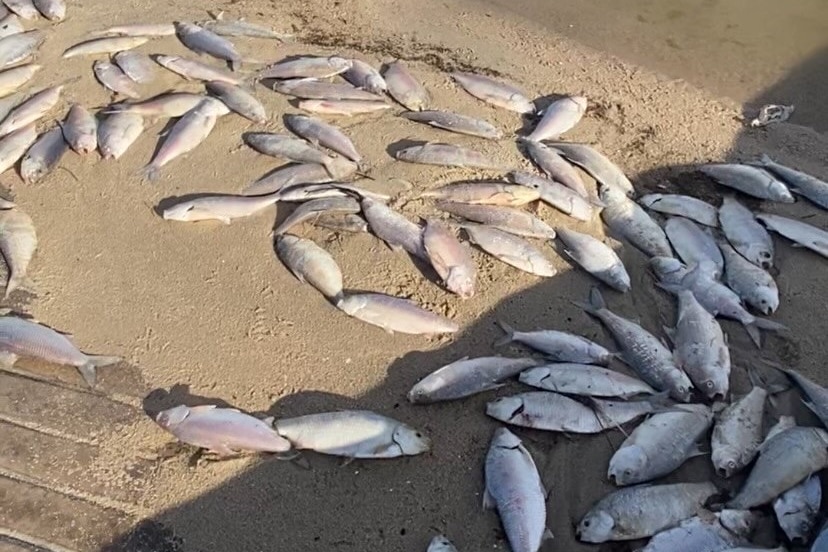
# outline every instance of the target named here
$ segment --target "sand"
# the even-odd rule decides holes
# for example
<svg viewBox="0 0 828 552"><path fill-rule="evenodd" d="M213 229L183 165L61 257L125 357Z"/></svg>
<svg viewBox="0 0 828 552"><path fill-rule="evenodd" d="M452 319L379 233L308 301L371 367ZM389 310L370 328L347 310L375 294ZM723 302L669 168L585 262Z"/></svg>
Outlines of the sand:
<svg viewBox="0 0 828 552"><path fill-rule="evenodd" d="M376 291L407 297L458 322L463 330L448 339L391 335L341 314L310 287L297 282L275 257L269 232L292 208L284 205L230 225L174 223L162 220L155 209L175 197L204 192L235 192L281 163L244 147L240 134L248 130L282 130L281 115L298 111L282 96L256 87L274 120L263 128L234 116L223 117L204 145L165 168L157 182L144 183L135 175L152 155L166 121L157 121L118 162L68 154L53 175L30 187L9 171L1 181L36 223L41 245L30 269L32 294L15 296L14 308L73 335L85 352L123 355L125 364L101 370L99 389L87 392L74 370L25 363L17 367L22 374L0 373L0 422L5 433L0 454L0 526L12 551L16 539L75 550L381 550L423 550L434 533L446 533L463 551L507 548L495 513L482 511L482 460L496 424L482 413L492 394L426 407L409 405L404 396L412 384L437 367L466 355L529 354L520 348L493 349L499 319L521 329L549 328L575 332L614 347L597 322L573 305L596 283L544 244L560 273L543 281L475 252L480 271L478 293L466 302L446 293L434 278L369 235L338 235L304 226L300 232L326 247L341 265L347 289ZM738 104L512 20L437 2L330 0L312 4L241 1L214 7L297 34L294 44L244 38L234 41L246 56L266 61L303 53L358 56L374 64L402 57L434 96L434 105L487 119L509 134L527 126L517 115L482 104L455 86L445 72L455 69L480 71L514 81L533 98L579 93L591 98L588 116L566 138L596 144L628 173L640 192L668 189L714 200L724 192L686 169L704 160L748 160L763 152L826 179L826 135L792 124L747 131ZM220 404L279 417L346 408L367 408L407 422L433 437L433 452L417 458L344 464L340 460L308 454L305 467L267 457L193 465L191 450L181 449L147 414L181 403ZM411 141L440 140L477 148L508 166L530 168L509 137L498 143L454 135L396 118L394 113L337 119L365 157L370 189L395 194L393 205L411 218L438 214L418 192L455 180L499 177L497 172L419 166L395 162L389 153ZM819 313L828 287L821 275L825 260L777 239L776 267L783 303L774 318L790 329L778 335L766 334L763 349L755 349L740 326L725 321L736 367L733 388L738 395L749 387L743 370L761 358L787 365L824 383L826 321ZM588 438L520 430L550 492L548 524L556 536L543 550L589 550L575 540L573 526L591 503L611 490L605 475L608 458L624 437L617 431ZM69 19L50 30L35 87L83 75L67 87L66 99L99 108L111 100L92 77L90 57L59 61L59 53L94 29L118 23L204 19L205 13L192 3L174 0L147 9L143 2L71 4ZM673 300L655 288L643 254L608 237L633 275L631 294L604 293L613 309L655 331L674 320ZM793 216L825 228L828 216L805 202L784 206L747 201L750 206ZM545 221L605 237L600 220L582 224L541 205L537 212ZM712 477L707 458L699 456L664 481L703 480ZM157 80L145 93L202 88L159 69ZM790 392L769 417L795 410L801 423L816 423ZM140 47L146 53L187 53L173 37ZM737 481L716 481L724 489L733 489ZM628 550L625 544L598 550ZM498 393L521 390L516 383Z"/></svg>

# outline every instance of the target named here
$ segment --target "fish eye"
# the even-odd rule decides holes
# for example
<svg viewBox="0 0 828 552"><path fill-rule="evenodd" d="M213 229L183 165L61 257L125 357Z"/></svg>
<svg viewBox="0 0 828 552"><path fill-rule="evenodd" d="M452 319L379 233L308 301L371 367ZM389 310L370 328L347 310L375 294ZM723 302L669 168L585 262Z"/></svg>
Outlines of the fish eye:
<svg viewBox="0 0 828 552"><path fill-rule="evenodd" d="M709 380L705 382L705 386L710 389L711 389L714 387L714 383L711 381Z"/></svg>
<svg viewBox="0 0 828 552"><path fill-rule="evenodd" d="M733 460L731 460L727 462L727 466L731 469L736 469L737 466L735 461Z"/></svg>
<svg viewBox="0 0 828 552"><path fill-rule="evenodd" d="M590 526L590 522L589 520L585 520L583 523L584 527L588 527Z"/></svg>
<svg viewBox="0 0 828 552"><path fill-rule="evenodd" d="M418 438L422 438L422 434L418 432L416 432L415 435Z"/></svg>
<svg viewBox="0 0 828 552"><path fill-rule="evenodd" d="M625 476L631 476L632 474L632 470L630 469L625 469L623 473L624 473Z"/></svg>

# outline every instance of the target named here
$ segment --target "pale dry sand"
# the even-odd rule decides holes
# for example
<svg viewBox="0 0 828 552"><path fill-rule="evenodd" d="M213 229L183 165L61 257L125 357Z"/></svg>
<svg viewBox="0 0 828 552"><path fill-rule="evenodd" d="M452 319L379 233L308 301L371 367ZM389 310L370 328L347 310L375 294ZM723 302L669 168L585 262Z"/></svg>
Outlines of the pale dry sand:
<svg viewBox="0 0 828 552"><path fill-rule="evenodd" d="M63 461L60 446L37 453L35 476L88 503L125 514L86 514L80 506L51 503L49 512L2 507L3 523L77 550L421 550L436 531L446 533L463 551L506 548L495 513L481 511L482 461L495 424L482 413L489 395L427 407L409 406L404 394L421 376L458 357L492 355L498 319L523 329L552 328L575 332L613 346L598 324L571 302L584 299L594 282L545 246L560 274L542 281L475 252L480 269L478 294L466 302L447 294L432 277L370 235L340 236L307 227L301 233L322 243L340 263L348 289L379 291L407 297L457 320L463 330L451 338L435 339L388 334L344 316L307 285L299 284L275 258L269 232L291 209L285 205L231 225L173 223L161 220L154 207L171 197L203 192L233 192L280 164L243 146L240 133L262 128L227 115L200 148L167 166L158 182L142 183L136 174L152 155L165 122L153 124L119 162L68 154L57 171L36 186L25 186L9 171L1 180L37 225L41 245L30 270L34 296L20 307L41 321L72 333L85 351L124 355L128 365L100 371L100 390L115 401L111 408L87 393L77 408L62 390L39 411L38 424L88 439L91 451ZM487 72L516 82L532 97L581 93L591 99L589 115L566 138L593 143L624 168L641 192L662 186L714 200L724 192L684 169L707 160L751 159L762 151L828 179L828 137L793 124L746 132L737 105L522 24L436 2L333 0L312 3L240 1L210 7L298 33L296 43L237 38L236 43L247 56L266 61L303 53L357 56L375 64L402 57L434 96L434 106L484 118L511 134L526 125L517 115L484 105L457 88L445 72L457 68ZM248 459L191 466L188 453L168 455L171 438L144 415L183 402L194 404L218 401L252 412L283 416L355 407L377 410L422 429L434 439L433 453L409 459L342 464L337 460L308 454L310 470L273 459ZM738 394L749 386L743 370L761 357L781 362L825 383L824 260L777 239L776 263L783 304L775 317L790 329L779 336L767 335L762 351L753 348L740 326L725 322L737 368L733 386ZM393 204L412 218L436 212L416 196L421 190L455 180L499 176L495 173L396 163L388 153L408 141L438 140L473 146L509 166L529 168L510 137L497 143L457 136L403 120L392 113L337 119L365 157L370 188L399 195ZM624 437L617 431L589 438L521 431L550 491L549 524L556 536L543 550L627 550L623 547L587 547L576 543L572 527L592 502L610 490L605 474L608 458ZM97 108L110 100L93 78L89 57L59 61L59 53L92 30L118 23L204 19L202 7L174 0L147 9L145 3L88 1L70 6L70 17L52 30L43 50L38 86L82 74L84 79L67 87L66 99ZM605 293L612 307L654 331L673 321L673 300L655 288L640 252L607 238L618 249L633 277L631 294ZM282 130L281 114L298 111L285 98L258 86L257 93L273 116L268 130ZM760 205L826 227L828 217L805 202L790 206ZM537 212L547 221L604 236L600 220L581 224L542 205ZM706 457L693 459L667 481L700 480L711 476ZM147 93L202 89L158 68L158 79ZM146 53L188 53L174 38L164 38L139 48ZM69 370L30 368L76 387L80 380ZM815 423L791 395L772 414L795 408L802 423ZM34 398L24 385L9 403L31 409ZM63 523L72 523L73 531L55 531ZM27 453L26 440L12 455ZM716 481L731 490L735 482ZM148 517L134 532L132 523Z"/></svg>

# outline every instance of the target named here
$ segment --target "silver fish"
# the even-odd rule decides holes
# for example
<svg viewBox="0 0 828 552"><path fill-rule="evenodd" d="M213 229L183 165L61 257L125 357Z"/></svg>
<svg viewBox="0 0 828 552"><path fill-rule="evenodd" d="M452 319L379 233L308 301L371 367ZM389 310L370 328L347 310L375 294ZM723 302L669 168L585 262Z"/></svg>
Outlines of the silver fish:
<svg viewBox="0 0 828 552"><path fill-rule="evenodd" d="M263 124L267 122L268 118L264 107L258 99L248 92L237 86L220 81L211 81L206 84L207 90L222 101L228 108L251 121Z"/></svg>
<svg viewBox="0 0 828 552"><path fill-rule="evenodd" d="M93 66L93 70L98 81L106 88L116 93L121 94L130 98L139 98L141 95L140 89L136 86L136 82L129 78L117 65L104 61L96 61Z"/></svg>
<svg viewBox="0 0 828 552"><path fill-rule="evenodd" d="M338 232L342 231L356 233L368 233L368 222L358 215L352 214L338 215L334 213L324 213L317 216L313 223L314 225L332 230Z"/></svg>
<svg viewBox="0 0 828 552"><path fill-rule="evenodd" d="M740 164L726 164L715 164L701 165L698 170L721 184L742 192L753 197L786 203L793 203L794 199L785 184L763 169L748 165Z"/></svg>
<svg viewBox="0 0 828 552"><path fill-rule="evenodd" d="M10 35L0 39L0 68L4 68L23 61L35 54L39 47L44 41L46 37L45 31L35 30Z"/></svg>
<svg viewBox="0 0 828 552"><path fill-rule="evenodd" d="M288 187L301 184L315 184L329 182L333 180L324 166L316 164L291 164L272 171L249 185L242 191L242 195L261 195L275 192Z"/></svg>
<svg viewBox="0 0 828 552"><path fill-rule="evenodd" d="M538 364L535 360L527 358L483 357L471 359L465 357L439 368L414 385L407 395L410 402L417 404L426 404L463 398L486 391L502 387L504 380L511 378L527 368Z"/></svg>
<svg viewBox="0 0 828 552"><path fill-rule="evenodd" d="M285 202L301 202L313 199L336 197L352 197L357 196L361 198L369 198L376 201L383 202L390 200L389 196L371 191L345 182L327 182L329 183L311 184L302 184L285 187L279 190L279 200Z"/></svg>
<svg viewBox="0 0 828 552"><path fill-rule="evenodd" d="M565 332L553 330L546 330L530 332L517 331L506 323L498 320L498 324L506 334L493 345L497 347L513 342L517 342L541 352L553 362L563 362L608 365L614 356L606 348L583 337Z"/></svg>
<svg viewBox="0 0 828 552"><path fill-rule="evenodd" d="M820 385L796 371L788 369L784 371L788 376L807 397L804 404L817 415L825 427L828 427L828 389Z"/></svg>
<svg viewBox="0 0 828 552"><path fill-rule="evenodd" d="M824 552L828 551L828 522L822 528L820 532L811 547L810 552Z"/></svg>
<svg viewBox="0 0 828 552"><path fill-rule="evenodd" d="M369 64L363 61L356 59L351 59L352 65L342 76L353 85L376 95L381 95L387 91L387 84L379 71Z"/></svg>
<svg viewBox="0 0 828 552"><path fill-rule="evenodd" d="M365 90L353 86L347 83L332 83L327 81L311 78L297 78L285 80L275 81L272 86L273 90L283 94L305 99L332 100L383 101L383 98Z"/></svg>
<svg viewBox="0 0 828 552"><path fill-rule="evenodd" d="M302 450L308 449L319 453L350 458L389 458L418 455L428 451L431 445L430 440L419 431L401 422L370 411L346 410L306 415L294 418L282 418L274 422L274 429L283 437L290 441L294 448Z"/></svg>
<svg viewBox="0 0 828 552"><path fill-rule="evenodd" d="M64 138L71 148L78 154L87 154L96 150L98 146L97 141L97 122L94 116L85 108L79 104L73 104L70 110L61 126Z"/></svg>
<svg viewBox="0 0 828 552"><path fill-rule="evenodd" d="M243 78L236 75L225 69L216 67L194 60L178 56L156 55L153 59L162 66L169 70L182 76L187 79L193 79L207 81L219 81L238 86L244 83Z"/></svg>
<svg viewBox="0 0 828 552"><path fill-rule="evenodd" d="M625 195L624 192L613 186L600 186L600 198L605 206L601 214L604 221L613 232L626 240L649 256L661 256L668 257L672 256L672 250L664 232L652 218L637 204Z"/></svg>
<svg viewBox="0 0 828 552"><path fill-rule="evenodd" d="M725 260L725 281L728 287L738 294L743 301L766 315L775 312L779 305L779 293L778 288L772 276L762 268L750 262L737 252L729 243L723 241L718 244Z"/></svg>
<svg viewBox="0 0 828 552"><path fill-rule="evenodd" d="M42 67L41 65L31 64L10 68L0 72L0 97L5 97L17 91L22 86L31 80L33 77Z"/></svg>
<svg viewBox="0 0 828 552"><path fill-rule="evenodd" d="M343 178L353 173L351 162L339 157L332 157L305 141L289 135L260 132L253 132L242 135L245 143L252 148L262 154L284 158L294 162L303 163L315 163L325 166L332 178Z"/></svg>
<svg viewBox="0 0 828 552"><path fill-rule="evenodd" d="M502 132L486 121L451 112L443 111L428 110L424 111L412 111L404 112L401 116L409 120L424 123L437 128L461 134L485 138L492 140L499 140L502 136Z"/></svg>
<svg viewBox="0 0 828 552"><path fill-rule="evenodd" d="M670 243L679 256L689 267L707 261L713 263L716 267L717 276L722 274L724 266L724 260L715 240L710 232L703 230L691 220L680 217L670 217L664 226L665 233Z"/></svg>
<svg viewBox="0 0 828 552"><path fill-rule="evenodd" d="M305 115L289 114L284 117L285 124L291 131L313 144L325 147L357 163L362 162L362 157L348 137L338 128L319 119Z"/></svg>
<svg viewBox="0 0 828 552"><path fill-rule="evenodd" d="M825 209L828 209L828 183L815 177L775 162L768 155L762 155L761 159L759 163L762 167L783 179L790 189L793 192L803 196L815 204Z"/></svg>
<svg viewBox="0 0 828 552"><path fill-rule="evenodd" d="M768 431L763 442L763 444L769 441L771 438L785 430L797 426L794 416L780 415L777 421Z"/></svg>
<svg viewBox="0 0 828 552"><path fill-rule="evenodd" d="M632 184L620 168L600 152L587 144L555 142L548 145L571 162L581 167L600 183L606 186L613 186L627 195L634 194L634 189Z"/></svg>
<svg viewBox="0 0 828 552"><path fill-rule="evenodd" d="M231 408L218 408L214 405L204 405L191 407L180 405L161 412L156 416L156 424L173 434L176 438L185 443L208 450L222 457L230 457L242 452L285 452L291 449L290 443L276 432L272 426L273 418L262 420Z"/></svg>
<svg viewBox="0 0 828 552"><path fill-rule="evenodd" d="M757 514L746 510L724 510L715 514L705 513L686 520L677 526L658 533L650 541L640 552L723 552L734 547L748 544L747 538L756 524Z"/></svg>
<svg viewBox="0 0 828 552"><path fill-rule="evenodd" d="M429 219L422 233L422 245L432 266L440 277L448 290L465 299L474 296L477 272L476 266L467 246L459 241L453 232L442 223Z"/></svg>
<svg viewBox="0 0 828 552"><path fill-rule="evenodd" d="M580 121L587 109L587 98L580 96L567 96L555 101L546 108L541 119L527 139L533 141L539 141L556 139L562 134L573 128Z"/></svg>
<svg viewBox="0 0 828 552"><path fill-rule="evenodd" d="M3 3L7 8L20 17L27 20L34 20L39 18L39 13L35 5L33 0L3 0Z"/></svg>
<svg viewBox="0 0 828 552"><path fill-rule="evenodd" d="M36 124L32 123L8 134L0 139L0 173L4 172L14 166L37 139Z"/></svg>
<svg viewBox="0 0 828 552"><path fill-rule="evenodd" d="M0 136L3 136L39 120L57 104L60 98L63 89L63 85L58 85L40 91L30 97L13 108L0 124Z"/></svg>
<svg viewBox="0 0 828 552"><path fill-rule="evenodd" d="M5 209L0 212L0 251L8 269L8 277L4 297L6 298L23 284L25 280L29 264L37 248L37 236L33 221L28 215L16 209Z"/></svg>
<svg viewBox="0 0 828 552"><path fill-rule="evenodd" d="M66 5L64 0L33 0L33 2L38 11L46 18L52 21L59 21L64 19L66 14Z"/></svg>
<svg viewBox="0 0 828 552"><path fill-rule="evenodd" d="M303 203L290 214L273 232L277 236L286 232L292 227L302 223L316 218L321 214L334 212L355 214L361 211L360 204L355 199L348 197L333 197L316 199Z"/></svg>
<svg viewBox="0 0 828 552"><path fill-rule="evenodd" d="M434 198L454 202L482 205L517 206L521 206L539 199L541 194L537 189L514 184L494 182L458 182L423 192L420 197Z"/></svg>
<svg viewBox="0 0 828 552"><path fill-rule="evenodd" d="M819 476L814 474L781 495L773 503L773 507L778 523L790 541L800 541L804 543L808 540L816 522L820 509L822 494L821 482Z"/></svg>
<svg viewBox="0 0 828 552"><path fill-rule="evenodd" d="M27 151L21 160L20 171L22 179L30 185L38 182L53 170L65 153L70 149L64 138L62 130L58 125L50 130L43 133Z"/></svg>
<svg viewBox="0 0 828 552"><path fill-rule="evenodd" d="M558 272L553 264L545 257L543 253L527 241L510 233L494 228L483 225L465 225L465 230L471 242L477 245L486 252L500 260L516 268L541 277L552 277Z"/></svg>
<svg viewBox="0 0 828 552"><path fill-rule="evenodd" d="M24 28L20 22L17 15L7 12L7 14L0 19L0 38L3 38L12 35L25 32Z"/></svg>
<svg viewBox="0 0 828 552"><path fill-rule="evenodd" d="M525 95L521 90L510 84L481 75L471 73L455 72L450 75L469 94L483 101L508 110L523 114L530 114L536 111L535 105Z"/></svg>
<svg viewBox="0 0 828 552"><path fill-rule="evenodd" d="M303 78L328 78L343 73L352 67L352 62L339 56L321 57L306 56L279 62L265 69L257 75L257 79L280 79Z"/></svg>
<svg viewBox="0 0 828 552"><path fill-rule="evenodd" d="M489 159L480 152L456 145L441 143L426 143L422 145L408 147L397 151L393 154L397 160L413 163L458 167L489 169L497 169L501 167L498 163Z"/></svg>
<svg viewBox="0 0 828 552"><path fill-rule="evenodd" d="M436 535L430 542L426 552L458 552L457 548L446 537L442 535Z"/></svg>
<svg viewBox="0 0 828 552"><path fill-rule="evenodd" d="M773 241L765 228L757 222L752 212L734 198L725 196L719 211L719 218L723 232L730 243L741 255L754 264L766 269L772 267L774 250Z"/></svg>
<svg viewBox="0 0 828 552"><path fill-rule="evenodd" d="M143 116L152 117L159 116L173 118L181 117L194 108L206 97L202 94L183 92L174 92L156 96L152 98L138 102L123 102L110 105L105 109L103 113L130 113Z"/></svg>
<svg viewBox="0 0 828 552"><path fill-rule="evenodd" d="M340 115L349 116L366 113L370 113L391 108L391 105L383 101L343 100L303 100L298 103L298 107L303 110L314 113L332 115Z"/></svg>
<svg viewBox="0 0 828 552"><path fill-rule="evenodd" d="M413 76L405 63L398 60L386 65L382 75L385 80L388 92L390 96L408 110L415 111L421 111L428 107L432 97L419 81Z"/></svg>
<svg viewBox="0 0 828 552"><path fill-rule="evenodd" d="M349 295L338 301L336 306L345 313L362 321L380 327L389 333L422 334L432 334L453 333L459 330L459 326L452 321L448 319L423 309L411 300L375 293L365 293Z"/></svg>
<svg viewBox="0 0 828 552"><path fill-rule="evenodd" d="M754 387L747 395L729 405L718 414L713 430L711 441L711 460L717 474L723 478L728 478L744 468L754 460L763 441L762 427L766 401L768 394L766 390L760 387Z"/></svg>
<svg viewBox="0 0 828 552"><path fill-rule="evenodd" d="M101 36L112 35L131 36L152 37L171 36L175 34L175 25L168 23L161 24L132 24L109 27L109 28L91 33L92 36Z"/></svg>
<svg viewBox="0 0 828 552"><path fill-rule="evenodd" d="M84 381L91 387L96 384L96 368L112 365L121 361L120 357L88 355L80 351L67 336L40 324L12 316L2 316L0 320L0 351L5 352L3 361L11 366L19 357L32 357L56 364L75 366L83 377Z"/></svg>
<svg viewBox="0 0 828 552"><path fill-rule="evenodd" d="M145 129L142 116L131 112L116 112L104 118L98 126L97 135L98 147L104 159L119 159Z"/></svg>
<svg viewBox="0 0 828 552"><path fill-rule="evenodd" d="M288 234L281 234L276 237L276 248L279 258L300 282L307 282L325 296L335 301L342 296L342 275L338 265L329 253L310 240L304 239Z"/></svg>
<svg viewBox="0 0 828 552"><path fill-rule="evenodd" d="M410 254L426 260L430 259L423 245L422 228L385 204L370 198L366 198L361 201L362 211L372 232L379 238L387 243L390 248L397 250L402 249Z"/></svg>
<svg viewBox="0 0 828 552"><path fill-rule="evenodd" d="M561 154L541 143L525 140L521 142L526 148L529 156L535 165L551 179L571 189L584 198L590 197L580 176L573 166L562 157Z"/></svg>
<svg viewBox="0 0 828 552"><path fill-rule="evenodd" d="M565 247L564 252L576 263L593 276L619 291L626 292L631 289L631 282L630 277L620 258L612 249L601 241L587 234L583 234L560 226L557 231L558 237L563 243Z"/></svg>
<svg viewBox="0 0 828 552"><path fill-rule="evenodd" d="M590 294L590 304L579 304L588 313L596 317L605 325L621 348L621 353L626 363L647 383L659 391L668 391L673 398L682 402L689 402L693 386L687 376L676 364L671 353L659 339L637 324L619 316L608 309L598 289L593 287Z"/></svg>
<svg viewBox="0 0 828 552"><path fill-rule="evenodd" d="M277 32L267 27L242 20L230 20L219 18L198 23L200 27L206 28L218 35L223 36L239 36L257 38L277 39L283 41L290 39L294 35Z"/></svg>
<svg viewBox="0 0 828 552"><path fill-rule="evenodd" d="M242 59L232 42L209 30L188 22L174 22L177 38L188 48L196 53L207 54L213 57L229 62L234 71L241 67Z"/></svg>
<svg viewBox="0 0 828 552"><path fill-rule="evenodd" d="M656 212L684 217L706 226L715 228L719 226L717 209L708 203L690 196L674 194L660 194L656 193L642 196L637 200L641 205Z"/></svg>
<svg viewBox="0 0 828 552"><path fill-rule="evenodd" d="M149 41L149 37L139 36L125 36L121 37L113 37L97 38L80 43L73 46L64 51L62 58L69 58L81 55L93 55L106 54L129 50L142 45Z"/></svg>
<svg viewBox="0 0 828 552"><path fill-rule="evenodd" d="M113 56L113 60L118 67L131 79L137 83L142 84L146 84L152 82L155 76L154 71L156 66L147 55L136 51L120 51Z"/></svg>
<svg viewBox="0 0 828 552"><path fill-rule="evenodd" d="M816 252L824 257L828 257L828 232L811 225L793 219L771 214L761 213L756 215L757 220L761 221L767 228L812 251Z"/></svg>
<svg viewBox="0 0 828 552"><path fill-rule="evenodd" d="M522 372L519 379L522 383L545 390L564 394L597 397L616 397L626 399L637 395L646 394L655 395L656 391L649 385L638 379L619 372L587 364L567 363L557 363L532 368Z"/></svg>
<svg viewBox="0 0 828 552"><path fill-rule="evenodd" d="M279 198L276 194L261 196L210 195L180 202L163 210L162 219L183 222L195 222L207 220L216 220L229 225L233 219L250 216L277 202Z"/></svg>
<svg viewBox="0 0 828 552"><path fill-rule="evenodd" d="M554 239L556 235L555 231L542 220L527 212L509 207L505 207L485 205L475 205L441 201L436 204L438 208L453 215L484 224L521 236L550 239Z"/></svg>
<svg viewBox="0 0 828 552"><path fill-rule="evenodd" d="M562 212L578 220L588 221L592 219L594 212L593 206L586 198L575 191L552 180L536 175L522 171L511 171L508 175L509 179L521 185L538 190L541 200Z"/></svg>
<svg viewBox="0 0 828 552"><path fill-rule="evenodd" d="M497 509L512 552L538 552L543 540L553 536L546 527L546 491L532 457L519 438L505 428L495 430L485 462L485 489L483 503L484 507Z"/></svg>

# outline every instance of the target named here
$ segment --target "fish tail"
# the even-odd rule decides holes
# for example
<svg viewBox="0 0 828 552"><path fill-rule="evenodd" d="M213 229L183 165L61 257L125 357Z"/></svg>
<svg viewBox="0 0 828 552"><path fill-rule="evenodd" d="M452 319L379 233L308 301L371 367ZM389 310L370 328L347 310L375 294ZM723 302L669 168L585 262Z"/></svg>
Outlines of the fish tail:
<svg viewBox="0 0 828 552"><path fill-rule="evenodd" d="M599 311L606 308L606 304L602 295L597 287L593 287L590 291L589 299L588 303L573 301L573 304L583 309L590 314L595 314Z"/></svg>
<svg viewBox="0 0 828 552"><path fill-rule="evenodd" d="M140 179L145 180L153 181L157 180L160 174L160 167L150 163L138 171L137 175Z"/></svg>
<svg viewBox="0 0 828 552"><path fill-rule="evenodd" d="M761 334L759 328L753 323L748 324L743 325L745 329L751 340L757 348L761 348Z"/></svg>
<svg viewBox="0 0 828 552"><path fill-rule="evenodd" d="M506 334L494 342L493 346L498 347L503 346L514 341L515 337L515 329L502 320L497 320L497 324Z"/></svg>
<svg viewBox="0 0 828 552"><path fill-rule="evenodd" d="M20 287L21 283L21 279L18 275L11 273L8 278L4 294L4 299L6 299L16 290Z"/></svg>
<svg viewBox="0 0 828 552"><path fill-rule="evenodd" d="M773 163L773 160L767 154L763 153L760 158L759 163L763 165L768 165Z"/></svg>
<svg viewBox="0 0 828 552"><path fill-rule="evenodd" d="M768 319L762 318L755 318L755 320L751 323L758 328L768 331L778 331L787 330L788 328L782 324L777 322L772 321Z"/></svg>

